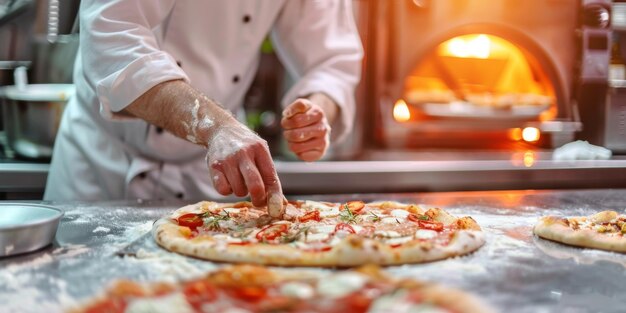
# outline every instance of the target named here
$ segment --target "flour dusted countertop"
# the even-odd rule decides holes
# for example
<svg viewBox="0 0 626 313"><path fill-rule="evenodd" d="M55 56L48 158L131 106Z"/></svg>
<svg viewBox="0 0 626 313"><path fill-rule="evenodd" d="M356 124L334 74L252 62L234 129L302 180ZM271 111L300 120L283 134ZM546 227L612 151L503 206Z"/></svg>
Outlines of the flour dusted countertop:
<svg viewBox="0 0 626 313"><path fill-rule="evenodd" d="M570 247L540 239L532 235L532 227L540 215L584 215L603 210L626 212L626 189L600 190L543 191L513 191L430 193L294 196L289 198L297 198L341 202L356 199L367 201L392 200L441 207L456 215L471 215L485 230L487 243L475 254L427 264L390 267L386 270L393 275L436 281L472 292L503 312L587 312L591 311L622 312L626 309L626 254ZM178 255L160 249L150 238L152 222L186 203L138 202L110 202L106 203L51 203L65 211L54 244L34 253L0 259L0 312L60 312L100 292L115 278L129 278L141 281L173 281L195 277L222 265ZM307 269L314 271L328 272L332 270Z"/></svg>

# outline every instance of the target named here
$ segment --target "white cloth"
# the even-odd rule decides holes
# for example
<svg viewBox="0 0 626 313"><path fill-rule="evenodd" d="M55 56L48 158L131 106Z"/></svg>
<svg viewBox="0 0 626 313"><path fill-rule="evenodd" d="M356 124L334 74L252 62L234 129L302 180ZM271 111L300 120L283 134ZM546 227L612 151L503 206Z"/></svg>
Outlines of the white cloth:
<svg viewBox="0 0 626 313"><path fill-rule="evenodd" d="M204 159L205 149L173 136L141 120L128 118L119 112L152 87L165 81L181 78L231 111L240 110L245 93L254 78L260 57L260 45L269 32L278 56L298 82L287 93L282 102L283 107L298 97L315 92L324 92L336 101L341 109L340 119L333 129L334 139L339 139L352 127L354 112L354 88L360 77L361 45L353 18L350 0L205 0L201 1L179 0L144 1L140 0L82 0L80 11L80 48L73 75L78 94L68 102L57 138L45 195L45 200L98 200L143 198L148 199L171 198L177 196L189 199L219 198L212 188Z"/></svg>

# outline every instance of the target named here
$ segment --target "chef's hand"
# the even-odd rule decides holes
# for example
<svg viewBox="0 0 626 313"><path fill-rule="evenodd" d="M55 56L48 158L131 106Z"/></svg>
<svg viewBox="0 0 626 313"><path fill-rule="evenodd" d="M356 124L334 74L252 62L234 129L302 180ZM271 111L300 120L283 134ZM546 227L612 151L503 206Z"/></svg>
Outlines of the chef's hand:
<svg viewBox="0 0 626 313"><path fill-rule="evenodd" d="M336 104L326 96L322 94L314 94L309 99L303 98L299 98L289 105L283 110L281 124L284 130L283 134L288 144L289 149L301 160L309 162L316 161L323 157L327 150L330 144L330 137L331 129L329 121L333 120L337 110Z"/></svg>
<svg viewBox="0 0 626 313"><path fill-rule="evenodd" d="M268 213L273 217L281 217L284 212L282 189L266 141L262 139L247 127L232 119L219 126L209 138L207 160L214 186L220 194L227 195L232 193L240 197L250 194L252 202L255 206L268 206Z"/></svg>

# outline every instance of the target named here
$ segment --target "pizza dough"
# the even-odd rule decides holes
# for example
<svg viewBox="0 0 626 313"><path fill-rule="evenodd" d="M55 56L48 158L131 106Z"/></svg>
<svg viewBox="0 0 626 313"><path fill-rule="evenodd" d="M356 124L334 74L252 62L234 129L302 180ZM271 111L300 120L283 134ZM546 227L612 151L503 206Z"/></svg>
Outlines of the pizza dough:
<svg viewBox="0 0 626 313"><path fill-rule="evenodd" d="M590 216L577 216L568 218L553 216L546 216L541 218L534 227L533 232L540 237L567 244L577 246L626 253L626 216L614 211L603 211Z"/></svg>
<svg viewBox="0 0 626 313"><path fill-rule="evenodd" d="M153 227L153 236L158 244L168 250L206 260L235 263L247 263L288 266L346 267L367 264L392 265L433 261L466 254L476 250L484 244L484 236L478 224L470 217L457 218L438 208L425 209L416 205L391 202L364 203L360 201L352 201L344 204L312 201L292 201L286 205L284 220L272 220L265 208L254 208L250 202L229 203L203 202L183 207L156 222Z"/></svg>
<svg viewBox="0 0 626 313"><path fill-rule="evenodd" d="M408 279L392 279L374 266L362 267L354 270L340 271L329 274L282 270L272 270L261 266L247 265L226 266L201 278L176 284L160 283L140 284L129 280L118 281L111 285L103 295L86 303L72 312L86 312L132 313L141 312L214 312L218 313L231 312L245 313L250 312L326 312L330 313L361 312L381 313L386 312L449 312L466 313L477 312L486 313L493 312L493 309L474 296L463 291L435 284Z"/></svg>

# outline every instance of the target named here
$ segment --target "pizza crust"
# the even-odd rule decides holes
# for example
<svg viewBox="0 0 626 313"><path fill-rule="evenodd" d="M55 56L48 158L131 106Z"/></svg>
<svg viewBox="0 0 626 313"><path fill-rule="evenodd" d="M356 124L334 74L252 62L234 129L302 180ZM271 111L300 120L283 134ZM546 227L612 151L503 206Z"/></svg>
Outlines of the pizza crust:
<svg viewBox="0 0 626 313"><path fill-rule="evenodd" d="M626 253L626 238L619 236L612 236L603 234L591 229L574 229L570 227L567 219L561 217L551 216L541 217L532 231L540 237L551 240L575 246L600 249L605 250ZM601 212L589 218L594 220L603 221L610 215Z"/></svg>

